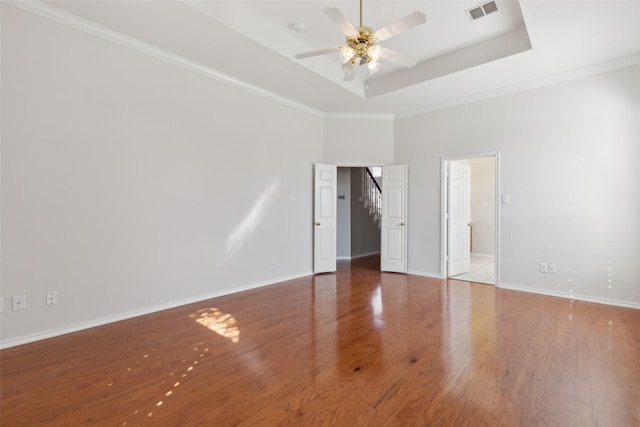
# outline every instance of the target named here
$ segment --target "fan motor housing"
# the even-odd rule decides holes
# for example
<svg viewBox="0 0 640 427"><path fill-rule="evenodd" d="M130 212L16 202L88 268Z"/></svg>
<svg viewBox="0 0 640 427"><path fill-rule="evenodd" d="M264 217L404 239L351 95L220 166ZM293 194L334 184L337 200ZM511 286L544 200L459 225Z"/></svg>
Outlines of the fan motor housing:
<svg viewBox="0 0 640 427"><path fill-rule="evenodd" d="M361 26L356 28L358 34L353 36L347 37L346 40L347 44L356 51L356 56L362 57L366 56L366 52L368 48L377 42L377 39L375 35L375 31L369 27Z"/></svg>

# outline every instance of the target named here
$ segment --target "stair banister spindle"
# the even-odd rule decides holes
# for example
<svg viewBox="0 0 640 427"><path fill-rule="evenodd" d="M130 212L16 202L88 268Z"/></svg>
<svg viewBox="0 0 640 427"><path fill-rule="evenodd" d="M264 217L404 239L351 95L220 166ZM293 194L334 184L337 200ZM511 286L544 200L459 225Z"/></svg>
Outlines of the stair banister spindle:
<svg viewBox="0 0 640 427"><path fill-rule="evenodd" d="M368 196L367 192L368 186L367 177L363 175L363 183L364 185L363 196L365 208L368 204Z"/></svg>
<svg viewBox="0 0 640 427"><path fill-rule="evenodd" d="M371 199L370 194L370 181L367 176L366 182L365 180L366 188L366 194L365 198L366 202L365 206L370 206Z"/></svg>
<svg viewBox="0 0 640 427"><path fill-rule="evenodd" d="M364 208L368 210L369 214L374 222L377 223L379 230L381 226L382 210L382 196L380 187L371 172L369 168L362 168L362 199L364 206Z"/></svg>

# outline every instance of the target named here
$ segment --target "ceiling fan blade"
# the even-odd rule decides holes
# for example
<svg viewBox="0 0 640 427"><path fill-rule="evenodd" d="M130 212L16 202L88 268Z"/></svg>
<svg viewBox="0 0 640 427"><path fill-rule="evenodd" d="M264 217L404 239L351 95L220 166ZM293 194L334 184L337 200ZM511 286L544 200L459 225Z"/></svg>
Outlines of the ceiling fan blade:
<svg viewBox="0 0 640 427"><path fill-rule="evenodd" d="M338 8L328 7L322 10L341 30L348 37L357 35L359 33L356 29L346 17L342 13Z"/></svg>
<svg viewBox="0 0 640 427"><path fill-rule="evenodd" d="M407 68L411 68L417 64L417 62L415 59L395 51L384 47L381 57L385 59Z"/></svg>
<svg viewBox="0 0 640 427"><path fill-rule="evenodd" d="M375 35L378 40L382 41L390 38L412 28L426 23L426 18L425 14L419 11L417 11L403 18L376 31Z"/></svg>
<svg viewBox="0 0 640 427"><path fill-rule="evenodd" d="M323 55L336 52L341 48L337 47L332 47L334 48L327 48L319 50L313 51L297 54L294 57L297 59L303 59L315 56Z"/></svg>

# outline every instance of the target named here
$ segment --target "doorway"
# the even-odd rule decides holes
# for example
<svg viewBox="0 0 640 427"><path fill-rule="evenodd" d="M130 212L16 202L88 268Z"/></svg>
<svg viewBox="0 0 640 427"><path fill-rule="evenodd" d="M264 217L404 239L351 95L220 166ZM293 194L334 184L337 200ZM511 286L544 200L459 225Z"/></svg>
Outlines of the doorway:
<svg viewBox="0 0 640 427"><path fill-rule="evenodd" d="M497 195L499 194L499 152L494 152L443 158L442 163L442 277L495 285L499 285L499 203Z"/></svg>
<svg viewBox="0 0 640 427"><path fill-rule="evenodd" d="M380 246L380 271L407 273L407 211L408 207L407 198L408 191L407 184L407 165L388 165L381 168L382 176L382 188L377 188L376 205L376 212L379 216ZM314 164L313 252L313 269L315 273L335 272L337 260L337 205L339 200L346 200L346 195L338 194L337 183L337 165L325 164ZM372 181L372 186L379 187L374 182ZM369 173L367 167L363 168Z"/></svg>
<svg viewBox="0 0 640 427"><path fill-rule="evenodd" d="M337 167L337 260L350 260L368 256L380 254L380 217L366 197L363 181L366 173L366 167ZM381 167L369 167L373 178L381 186Z"/></svg>

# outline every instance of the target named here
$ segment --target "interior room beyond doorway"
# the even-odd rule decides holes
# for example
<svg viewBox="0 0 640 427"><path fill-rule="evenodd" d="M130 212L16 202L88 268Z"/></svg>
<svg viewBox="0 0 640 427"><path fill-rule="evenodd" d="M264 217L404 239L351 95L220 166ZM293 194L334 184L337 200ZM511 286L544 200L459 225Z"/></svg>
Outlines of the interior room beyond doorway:
<svg viewBox="0 0 640 427"><path fill-rule="evenodd" d="M375 208L371 207L371 199L377 190L373 187L367 192L364 182L368 179L366 167L337 167L337 260L348 260L380 254L381 235L379 225L380 220L376 215ZM370 167L371 175L380 187L381 167ZM371 196L366 195L370 192Z"/></svg>

